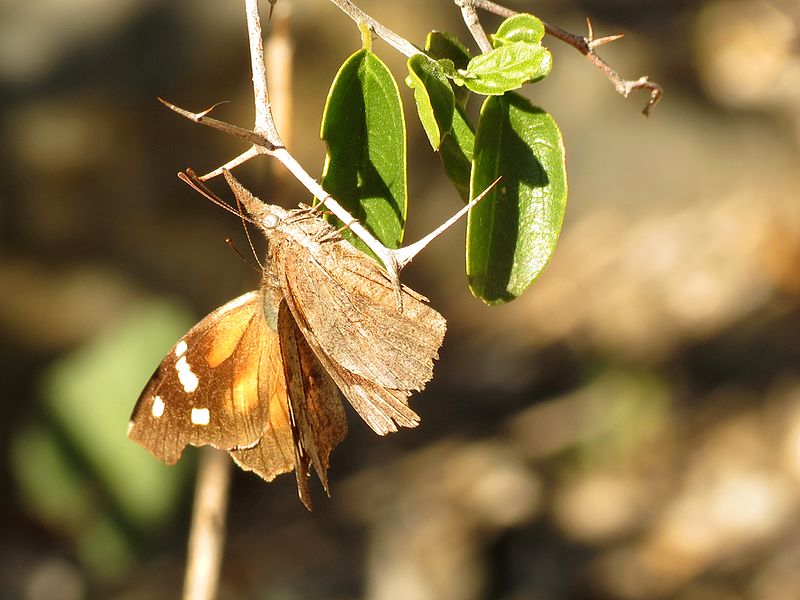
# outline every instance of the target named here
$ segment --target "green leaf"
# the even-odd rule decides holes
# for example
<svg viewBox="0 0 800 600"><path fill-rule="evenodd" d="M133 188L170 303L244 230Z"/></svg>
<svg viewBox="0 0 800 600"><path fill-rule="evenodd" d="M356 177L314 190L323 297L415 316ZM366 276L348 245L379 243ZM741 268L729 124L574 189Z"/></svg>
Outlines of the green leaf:
<svg viewBox="0 0 800 600"><path fill-rule="evenodd" d="M517 89L527 82L537 81L548 75L552 66L552 57L549 51L541 45L518 41L508 43L471 59L466 69L459 70L460 79L456 79L456 83L466 86L471 91L485 95L501 95L506 92Z"/></svg>
<svg viewBox="0 0 800 600"><path fill-rule="evenodd" d="M470 58L470 53L466 46L455 36L447 32L433 30L427 35L425 47L425 52L434 59L440 60L445 59L455 68L450 71L445 70L450 76L454 69L463 69L467 68ZM469 95L469 90L459 86L454 91L456 102L465 107Z"/></svg>
<svg viewBox="0 0 800 600"><path fill-rule="evenodd" d="M414 96L419 117L428 138L434 150L438 150L441 144L443 136L450 131L452 126L455 101L452 88L441 65L424 54L417 54L408 59L409 78L405 81L414 91Z"/></svg>
<svg viewBox="0 0 800 600"><path fill-rule="evenodd" d="M401 244L405 224L407 200L406 165L406 137L404 117L398 87L387 67L369 49L362 49L350 56L341 67L331 86L322 118L321 135L328 148L321 186L328 192L386 246L396 248ZM367 252L366 246L346 229L342 235L355 246ZM330 219L338 225L338 220Z"/></svg>
<svg viewBox="0 0 800 600"><path fill-rule="evenodd" d="M482 191L498 177L503 177L490 196L472 209L468 219L467 242L467 275L472 293L488 304L500 304L513 300L524 292L538 277L551 257L559 235L566 206L567 188L564 148L560 132L552 117L517 94L509 93L504 96L487 98L482 107L475 144L471 189L473 197Z"/></svg>
<svg viewBox="0 0 800 600"><path fill-rule="evenodd" d="M444 138L440 147L440 156L447 175L452 182L464 202L468 202L470 198L470 181L475 134L473 128L461 106L456 105L452 123L452 129Z"/></svg>
<svg viewBox="0 0 800 600"><path fill-rule="evenodd" d="M503 45L516 42L524 42L530 44L539 44L543 38L545 33L544 25L541 20L530 14L523 13L510 17L503 22L492 37L493 47L497 48Z"/></svg>
<svg viewBox="0 0 800 600"><path fill-rule="evenodd" d="M470 53L466 46L455 36L449 32L433 30L426 36L425 50L428 55L435 59L451 59L457 68L465 68L470 59Z"/></svg>

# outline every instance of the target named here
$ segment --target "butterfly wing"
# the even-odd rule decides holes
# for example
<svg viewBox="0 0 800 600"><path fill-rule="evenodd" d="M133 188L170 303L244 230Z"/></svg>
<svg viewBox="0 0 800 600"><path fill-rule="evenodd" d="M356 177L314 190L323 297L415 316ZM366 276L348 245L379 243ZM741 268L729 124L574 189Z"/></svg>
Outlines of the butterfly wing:
<svg viewBox="0 0 800 600"><path fill-rule="evenodd" d="M320 345L331 358L346 369L380 385L394 389L421 390L432 375L434 360L442 343L446 327L445 318L422 301L421 297L406 288L402 290L403 310L398 311L392 285L374 261L344 241L320 244L320 251L310 255L290 247L279 255L285 266L278 271L283 277L281 285L288 303L302 329L304 325L318 340Z"/></svg>
<svg viewBox="0 0 800 600"><path fill-rule="evenodd" d="M265 430L272 431L276 448L291 447L291 436L285 416L287 400L277 332L269 326L264 315L263 293L250 292L222 306L203 319L180 340L163 360L147 384L134 409L129 426L128 435L165 463L176 463L187 443L197 446L208 444L225 450L252 445L265 436ZM287 459L284 452L275 452L272 468L275 474L291 470L294 462Z"/></svg>
<svg viewBox="0 0 800 600"><path fill-rule="evenodd" d="M283 369L289 398L287 419L291 425L293 453L299 496L310 510L311 504L307 482L309 466L313 466L325 490L328 491L327 471L331 452L344 438L347 432L346 418L336 385L305 340L287 306L282 302L278 310L277 327L280 341ZM239 466L264 476L264 470L270 468L275 450L288 447L275 445L266 435L253 447L230 451Z"/></svg>
<svg viewBox="0 0 800 600"><path fill-rule="evenodd" d="M409 391L387 388L349 371L327 356L311 335L308 339L309 345L313 349L320 362L359 415L377 434L384 435L397 430L397 425L410 428L418 425L420 418L408 405Z"/></svg>
<svg viewBox="0 0 800 600"><path fill-rule="evenodd" d="M432 375L433 361L437 356L446 328L445 320L439 313L425 304L422 297L407 288L403 289L403 311L398 311L391 283L375 262L343 241L323 243L317 252L285 245L275 255L284 296L302 332L324 366L365 421L380 435L396 429L395 423L412 428L420 419L406 404L411 391L421 390Z"/></svg>

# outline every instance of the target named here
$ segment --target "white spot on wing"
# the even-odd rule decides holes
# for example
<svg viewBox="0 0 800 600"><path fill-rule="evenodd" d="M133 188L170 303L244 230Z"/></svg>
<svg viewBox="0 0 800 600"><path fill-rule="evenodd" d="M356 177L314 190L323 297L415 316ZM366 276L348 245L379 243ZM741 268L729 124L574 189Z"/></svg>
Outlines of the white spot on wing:
<svg viewBox="0 0 800 600"><path fill-rule="evenodd" d="M179 380L183 387L186 393L193 393L197 388L199 384L199 378L193 373L189 364L188 364L185 355L176 362L175 366Z"/></svg>
<svg viewBox="0 0 800 600"><path fill-rule="evenodd" d="M161 396L157 395L153 397L152 404L151 413L154 418L158 418L162 416L165 408L165 404Z"/></svg>
<svg viewBox="0 0 800 600"><path fill-rule="evenodd" d="M192 408L191 413L191 422L196 425L208 425L210 421L210 412L208 408Z"/></svg>
<svg viewBox="0 0 800 600"><path fill-rule="evenodd" d="M182 340L176 345L175 349L175 353L176 357L181 357L186 351L188 347L187 343L183 340Z"/></svg>

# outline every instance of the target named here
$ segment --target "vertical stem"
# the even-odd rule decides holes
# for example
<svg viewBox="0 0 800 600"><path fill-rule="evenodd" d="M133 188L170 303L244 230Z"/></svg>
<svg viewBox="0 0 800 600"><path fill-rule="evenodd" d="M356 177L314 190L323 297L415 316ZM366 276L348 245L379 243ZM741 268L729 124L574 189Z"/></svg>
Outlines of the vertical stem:
<svg viewBox="0 0 800 600"><path fill-rule="evenodd" d="M187 565L184 584L183 600L213 600L217 595L225 534L225 523L230 479L231 461L226 453L209 447L205 447L200 450L200 459L188 548Z"/></svg>
<svg viewBox="0 0 800 600"><path fill-rule="evenodd" d="M276 128L281 133L284 143L291 147L293 126L292 122L293 110L293 55L294 49L290 29L290 20L291 6L284 2L275 7L274 17L271 22L272 29L265 46L265 57L266 69L269 73L273 100L271 108ZM275 168L276 162L270 161L276 185L275 194L280 197L284 195L292 179L290 172L283 168Z"/></svg>
<svg viewBox="0 0 800 600"><path fill-rule="evenodd" d="M258 5L258 0L245 0L245 9L247 18L255 109L255 131L266 135L269 140L275 145L283 145L272 117L270 107L263 47L263 38Z"/></svg>

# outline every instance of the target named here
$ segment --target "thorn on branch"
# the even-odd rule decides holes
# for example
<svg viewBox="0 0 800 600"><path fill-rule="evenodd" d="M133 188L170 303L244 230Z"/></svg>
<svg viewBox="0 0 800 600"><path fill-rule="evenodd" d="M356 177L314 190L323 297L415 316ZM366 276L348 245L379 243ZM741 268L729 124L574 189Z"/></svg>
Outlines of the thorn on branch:
<svg viewBox="0 0 800 600"><path fill-rule="evenodd" d="M207 116L220 102L203 111L195 113L177 106L161 98L157 98L160 102L175 112L196 123L208 126L212 128L245 140L258 147L261 153L271 153L281 147L272 143L266 136L255 131L242 128Z"/></svg>
<svg viewBox="0 0 800 600"><path fill-rule="evenodd" d="M596 39L594 36L594 30L590 18L586 17L588 34L584 39L585 45L585 52L591 52L596 48L620 39L624 37L624 34L617 34Z"/></svg>
<svg viewBox="0 0 800 600"><path fill-rule="evenodd" d="M632 91L639 89L650 89L650 98L642 112L647 117L663 95L662 87L645 76L641 77L637 80L624 80L612 67L596 54L595 49L599 47L622 38L621 34L602 37L595 39L593 27L591 21L587 18L588 35L586 37L574 34L543 21L546 33L551 36L571 46L580 52L593 64L602 71L614 86L616 91L627 98ZM467 4L473 7L481 9L504 18L520 14L490 0L454 0L457 5Z"/></svg>
<svg viewBox="0 0 800 600"><path fill-rule="evenodd" d="M624 37L624 34L615 34L617 35L606 36L601 38L595 39L589 39L589 45L590 49L594 50L596 48L607 44L620 39Z"/></svg>

